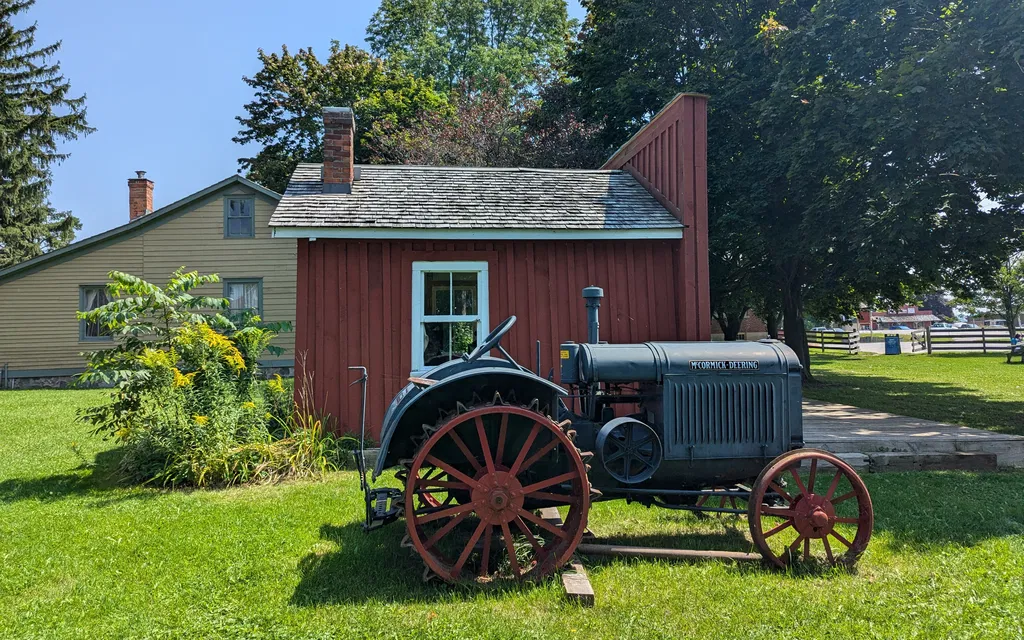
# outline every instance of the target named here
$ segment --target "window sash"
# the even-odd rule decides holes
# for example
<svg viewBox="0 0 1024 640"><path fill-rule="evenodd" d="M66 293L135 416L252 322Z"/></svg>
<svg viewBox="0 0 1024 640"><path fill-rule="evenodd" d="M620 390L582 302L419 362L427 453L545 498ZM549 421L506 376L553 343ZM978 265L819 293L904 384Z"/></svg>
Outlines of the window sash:
<svg viewBox="0 0 1024 640"><path fill-rule="evenodd" d="M105 285L89 285L80 287L80 301L79 310L84 312L96 309L111 302ZM80 341L110 341L112 337L108 329L94 321L80 320Z"/></svg>
<svg viewBox="0 0 1024 640"><path fill-rule="evenodd" d="M229 301L229 312L238 313L250 311L262 316L262 279L225 279L224 284L224 297Z"/></svg>
<svg viewBox="0 0 1024 640"><path fill-rule="evenodd" d="M226 238L248 238L255 237L255 199L251 197L225 197L224 232Z"/></svg>
<svg viewBox="0 0 1024 640"><path fill-rule="evenodd" d="M470 323L475 326L475 339L472 343L471 349L481 343L488 331L488 263L482 262L413 262L412 371L419 372L436 365L425 365L425 350L429 345L428 324L451 323L448 328L448 339L441 343L447 343L450 355L453 346L454 336L451 330L455 324ZM476 314L427 314L425 293L427 274L448 274L448 284L447 289L449 297L447 310L453 310L457 290L468 285L459 285L454 282L456 274L474 274L476 278L476 295L475 300Z"/></svg>

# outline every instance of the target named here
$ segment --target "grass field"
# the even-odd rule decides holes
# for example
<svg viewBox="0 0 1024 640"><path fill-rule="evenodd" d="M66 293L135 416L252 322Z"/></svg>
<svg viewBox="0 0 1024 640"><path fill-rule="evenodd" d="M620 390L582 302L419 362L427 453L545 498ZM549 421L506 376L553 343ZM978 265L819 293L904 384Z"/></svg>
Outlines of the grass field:
<svg viewBox="0 0 1024 640"><path fill-rule="evenodd" d="M713 562L687 564L646 561L587 561L599 604L589 611L565 603L556 582L482 590L421 583L422 564L398 545L405 529L400 522L367 536L359 528L362 504L354 473L340 472L323 481L212 491L167 491L119 486L111 473L117 453L73 421L74 410L101 397L94 391L0 392L0 637L33 638L339 638L358 637L713 638L1020 637L1024 630L1024 474L919 473L868 476L876 512L875 538L856 572L791 573ZM699 521L688 515L614 502L599 504L592 511L591 525L598 534L624 541L739 550L748 550L744 519Z"/></svg>
<svg viewBox="0 0 1024 640"><path fill-rule="evenodd" d="M1024 435L1024 366L1006 364L1005 355L935 354L891 356L871 355L858 356L812 355L812 372L816 381L805 386L804 393L806 397L922 418L954 423L1011 434Z"/></svg>

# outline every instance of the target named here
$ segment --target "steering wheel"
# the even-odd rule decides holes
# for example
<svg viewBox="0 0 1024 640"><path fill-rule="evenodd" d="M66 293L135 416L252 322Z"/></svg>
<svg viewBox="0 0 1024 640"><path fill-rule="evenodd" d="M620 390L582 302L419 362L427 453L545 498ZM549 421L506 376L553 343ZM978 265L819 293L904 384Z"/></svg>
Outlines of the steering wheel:
<svg viewBox="0 0 1024 640"><path fill-rule="evenodd" d="M474 361L487 354L499 344L503 336L509 331L516 321L516 316L512 315L500 324L486 336L481 344L470 353L463 356L466 361L470 362Z"/></svg>

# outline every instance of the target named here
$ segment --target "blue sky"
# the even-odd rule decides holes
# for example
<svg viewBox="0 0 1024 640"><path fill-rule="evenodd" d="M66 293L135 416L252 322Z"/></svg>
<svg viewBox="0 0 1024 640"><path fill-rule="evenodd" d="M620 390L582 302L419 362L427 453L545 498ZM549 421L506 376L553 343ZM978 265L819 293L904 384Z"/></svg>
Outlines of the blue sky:
<svg viewBox="0 0 1024 640"><path fill-rule="evenodd" d="M155 183L155 207L161 207L237 172L237 159L245 150L230 140L238 129L235 119L252 93L241 77L258 71L256 49L278 50L283 43L293 50L306 46L324 54L332 39L365 46L365 27L379 2L352 0L306 0L300 3L263 0L172 0L38 0L20 22L38 22L37 45L63 41L58 58L75 95L86 93L89 122L98 131L67 146L72 156L55 169L51 203L60 210L70 210L83 221L79 239L128 222L127 179L142 169ZM584 13L576 0L569 0L570 15L581 19Z"/></svg>

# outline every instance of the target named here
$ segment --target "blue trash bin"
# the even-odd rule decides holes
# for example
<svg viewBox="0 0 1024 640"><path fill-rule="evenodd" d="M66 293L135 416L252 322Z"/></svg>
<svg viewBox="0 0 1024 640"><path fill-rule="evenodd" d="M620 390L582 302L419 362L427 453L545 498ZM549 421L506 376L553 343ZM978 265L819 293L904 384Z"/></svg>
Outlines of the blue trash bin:
<svg viewBox="0 0 1024 640"><path fill-rule="evenodd" d="M897 355L901 354L901 345L900 336L897 334L885 334L885 355Z"/></svg>

